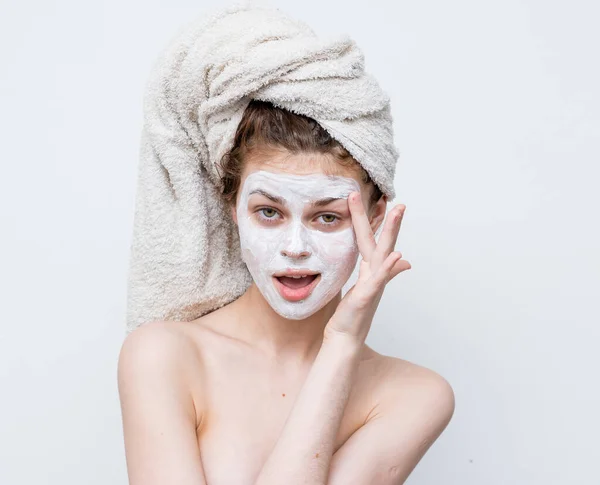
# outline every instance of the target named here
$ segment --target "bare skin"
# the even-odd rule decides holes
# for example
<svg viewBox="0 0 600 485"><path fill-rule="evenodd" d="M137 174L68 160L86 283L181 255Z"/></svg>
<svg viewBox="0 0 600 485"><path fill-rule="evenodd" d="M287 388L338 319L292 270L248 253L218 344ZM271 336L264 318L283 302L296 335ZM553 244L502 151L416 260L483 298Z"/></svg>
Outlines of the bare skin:
<svg viewBox="0 0 600 485"><path fill-rule="evenodd" d="M287 320L273 311L254 284L237 300L192 322L152 322L139 328L125 339L119 361L119 382L129 480L132 485L154 485L174 483L182 485L270 485L274 483L324 485L401 485L448 423L454 411L454 395L448 382L434 371L402 359L381 355L364 343L380 294L370 296L370 306L361 313L356 305L362 287L357 283L354 299L337 296L313 316L301 321ZM349 199L348 223L353 223L362 242L361 253L373 262L372 274L388 260L387 278L410 268L407 262L389 255L391 250L370 253L366 237L382 223L386 202L384 198L367 214L357 215L358 207L368 207L368 191L365 187L358 199ZM254 161L246 166L242 180L255 169L281 170L290 173L334 172L357 178L349 169L298 156L274 157L267 162ZM388 223L381 238L393 249L401 219L396 224ZM361 267L361 276L370 269Z"/></svg>

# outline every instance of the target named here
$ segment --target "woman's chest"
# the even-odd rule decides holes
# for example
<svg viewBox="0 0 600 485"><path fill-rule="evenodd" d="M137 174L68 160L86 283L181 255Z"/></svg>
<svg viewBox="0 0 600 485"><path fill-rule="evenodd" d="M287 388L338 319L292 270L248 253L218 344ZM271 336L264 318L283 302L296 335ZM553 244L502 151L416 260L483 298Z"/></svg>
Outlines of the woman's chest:
<svg viewBox="0 0 600 485"><path fill-rule="evenodd" d="M208 485L252 485L280 435L306 377L306 372L301 374L268 371L250 366L234 369L229 366L220 366L209 371L204 380L205 386L203 403L204 411L203 423L198 430L198 441L205 474ZM335 451L363 424L372 406L370 396L359 391L361 384L357 378L347 404L335 442Z"/></svg>

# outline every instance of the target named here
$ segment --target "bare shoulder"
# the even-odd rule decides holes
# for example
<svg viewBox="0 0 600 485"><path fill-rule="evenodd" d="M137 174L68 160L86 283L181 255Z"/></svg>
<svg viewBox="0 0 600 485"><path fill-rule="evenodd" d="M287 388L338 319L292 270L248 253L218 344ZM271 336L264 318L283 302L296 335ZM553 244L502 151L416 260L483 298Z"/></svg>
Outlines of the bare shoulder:
<svg viewBox="0 0 600 485"><path fill-rule="evenodd" d="M454 414L455 406L455 396L453 388L445 378L433 370L409 361L395 357L383 355L373 351L373 360L377 368L378 381L379 413L395 413L407 420L419 421L429 428L426 432L432 436L438 436L446 427Z"/></svg>
<svg viewBox="0 0 600 485"><path fill-rule="evenodd" d="M199 352L185 322L155 321L140 326L127 335L122 344L118 361L118 379L119 389L122 396L128 396L147 381L153 386L157 386L159 382L163 382L175 393L188 401L190 409L197 413L201 408L196 397L203 394L196 392L195 387L201 385L202 380L197 378L201 371L201 361ZM196 419L201 419L200 415L196 415Z"/></svg>
<svg viewBox="0 0 600 485"><path fill-rule="evenodd" d="M159 365L164 368L172 368L184 365L190 359L197 358L197 349L185 328L185 322L155 321L140 326L127 335L122 345L119 357L119 367L121 368L133 365L145 365L154 366Z"/></svg>

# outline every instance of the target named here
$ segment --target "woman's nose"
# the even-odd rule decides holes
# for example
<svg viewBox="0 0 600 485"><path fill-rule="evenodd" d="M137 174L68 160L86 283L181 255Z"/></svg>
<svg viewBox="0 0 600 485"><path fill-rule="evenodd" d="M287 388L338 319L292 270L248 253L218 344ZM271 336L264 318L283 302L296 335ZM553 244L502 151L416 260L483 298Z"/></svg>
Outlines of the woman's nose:
<svg viewBox="0 0 600 485"><path fill-rule="evenodd" d="M282 249L281 253L282 255L292 259L305 259L309 257L311 252L307 251L293 251L286 249Z"/></svg>
<svg viewBox="0 0 600 485"><path fill-rule="evenodd" d="M301 222L296 223L292 223L287 232L281 247L281 255L294 259L307 259L312 253L309 244L308 235L308 231Z"/></svg>

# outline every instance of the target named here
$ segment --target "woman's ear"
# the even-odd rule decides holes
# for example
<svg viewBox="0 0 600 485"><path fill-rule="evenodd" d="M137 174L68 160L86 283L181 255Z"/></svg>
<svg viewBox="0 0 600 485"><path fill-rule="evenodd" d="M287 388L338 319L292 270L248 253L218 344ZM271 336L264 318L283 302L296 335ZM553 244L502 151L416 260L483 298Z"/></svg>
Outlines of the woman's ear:
<svg viewBox="0 0 600 485"><path fill-rule="evenodd" d="M229 205L231 212L232 218L235 224L237 225L238 222L237 219L236 204L234 203L230 203Z"/></svg>
<svg viewBox="0 0 600 485"><path fill-rule="evenodd" d="M369 218L372 231L375 233L378 229L385 217L386 210L387 204L387 195L382 195L378 201L373 205L371 207L369 215Z"/></svg>

